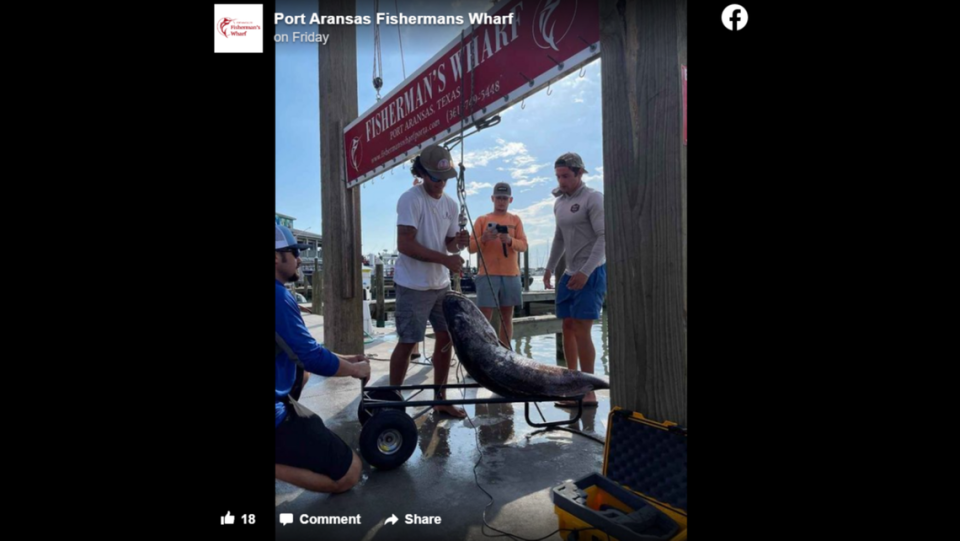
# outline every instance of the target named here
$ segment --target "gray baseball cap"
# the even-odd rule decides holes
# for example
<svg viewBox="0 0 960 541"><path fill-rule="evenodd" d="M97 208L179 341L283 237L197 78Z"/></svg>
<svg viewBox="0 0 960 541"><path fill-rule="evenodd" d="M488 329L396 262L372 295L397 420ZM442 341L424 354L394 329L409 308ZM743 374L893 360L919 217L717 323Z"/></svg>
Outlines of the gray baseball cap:
<svg viewBox="0 0 960 541"><path fill-rule="evenodd" d="M493 191L493 195L496 196L501 195L512 196L512 193L510 185L504 182L501 182L496 184Z"/></svg>
<svg viewBox="0 0 960 541"><path fill-rule="evenodd" d="M582 158L577 153L569 152L560 156L555 163L555 167L561 167L565 166L571 168L575 167L581 169L584 173L588 173L583 164Z"/></svg>

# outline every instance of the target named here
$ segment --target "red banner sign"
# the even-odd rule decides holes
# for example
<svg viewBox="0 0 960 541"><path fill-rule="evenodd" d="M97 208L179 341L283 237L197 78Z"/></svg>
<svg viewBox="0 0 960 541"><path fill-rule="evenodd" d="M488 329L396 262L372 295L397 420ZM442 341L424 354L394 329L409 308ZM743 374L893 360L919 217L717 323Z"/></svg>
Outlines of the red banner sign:
<svg viewBox="0 0 960 541"><path fill-rule="evenodd" d="M461 108L465 113L463 130L507 107L600 56L598 2L594 0L504 0L486 14L500 19L488 19L467 30L377 104L347 126L344 131L347 186L354 186L397 165L418 154L423 147L459 134L461 127Z"/></svg>

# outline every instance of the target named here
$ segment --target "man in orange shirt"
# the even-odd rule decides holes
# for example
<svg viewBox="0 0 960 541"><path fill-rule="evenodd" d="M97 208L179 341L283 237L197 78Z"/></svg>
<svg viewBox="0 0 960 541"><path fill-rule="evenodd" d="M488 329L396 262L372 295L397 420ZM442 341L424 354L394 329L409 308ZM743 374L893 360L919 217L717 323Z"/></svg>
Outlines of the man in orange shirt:
<svg viewBox="0 0 960 541"><path fill-rule="evenodd" d="M474 224L475 234L470 237L469 253L482 252L482 260L478 262L478 274L475 279L477 294L477 304L484 315L491 321L494 308L499 307L502 324L498 332L500 339L504 344L508 344L512 336L512 318L515 306L522 304L522 293L518 253L526 251L528 246L521 219L506 211L513 200L510 185L502 182L495 185L491 199L494 204L494 211L477 219ZM481 239L478 248L477 238Z"/></svg>

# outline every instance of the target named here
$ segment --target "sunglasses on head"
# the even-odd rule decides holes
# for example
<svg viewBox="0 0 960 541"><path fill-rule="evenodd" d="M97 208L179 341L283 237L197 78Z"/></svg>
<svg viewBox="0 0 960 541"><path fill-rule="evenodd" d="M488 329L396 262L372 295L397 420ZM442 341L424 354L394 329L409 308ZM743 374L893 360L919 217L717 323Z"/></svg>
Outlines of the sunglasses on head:
<svg viewBox="0 0 960 541"><path fill-rule="evenodd" d="M427 171L427 175L430 180L436 183L446 182L448 180L446 179L439 179L434 177L428 172Z"/></svg>

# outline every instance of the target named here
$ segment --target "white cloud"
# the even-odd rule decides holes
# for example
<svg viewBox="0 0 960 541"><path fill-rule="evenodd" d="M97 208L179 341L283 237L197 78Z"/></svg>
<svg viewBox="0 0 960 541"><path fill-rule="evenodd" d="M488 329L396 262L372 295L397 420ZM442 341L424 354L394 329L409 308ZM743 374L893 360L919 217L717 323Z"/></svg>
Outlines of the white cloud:
<svg viewBox="0 0 960 541"><path fill-rule="evenodd" d="M553 218L553 207L555 199L552 195L543 199L525 208L516 208L513 212L526 221L532 223L544 217L549 217L552 222Z"/></svg>
<svg viewBox="0 0 960 541"><path fill-rule="evenodd" d="M466 187L466 192L467 196L479 194L481 189L486 188L493 188L493 184L488 183L469 182Z"/></svg>
<svg viewBox="0 0 960 541"><path fill-rule="evenodd" d="M507 158L521 154L526 154L527 150L524 144L519 142L507 142L502 139L495 140L499 146L492 148L475 151L469 151L464 154L464 163L465 167L482 167L486 166L492 161L503 158Z"/></svg>
<svg viewBox="0 0 960 541"><path fill-rule="evenodd" d="M515 180L520 181L526 180L528 176L533 174L543 168L547 166L547 164L533 164L527 167L522 167L513 169L511 173L511 177Z"/></svg>
<svg viewBox="0 0 960 541"><path fill-rule="evenodd" d="M514 186L522 187L531 186L539 184L546 182L550 180L548 177L537 177L527 180L522 180L518 182L514 183Z"/></svg>
<svg viewBox="0 0 960 541"><path fill-rule="evenodd" d="M521 186L533 184L529 177L550 164L536 164L537 159L530 154L524 143L518 142L510 142L497 138L496 147L467 152L464 156L465 167L484 167L499 159L507 166L494 168L498 171L505 172L509 171L512 179L521 182Z"/></svg>
<svg viewBox="0 0 960 541"><path fill-rule="evenodd" d="M523 223L529 246L552 245L555 228L555 219L553 213L555 197L549 196L525 208L512 209L511 212L519 216Z"/></svg>
<svg viewBox="0 0 960 541"><path fill-rule="evenodd" d="M517 156L518 157L514 158L513 163L518 166L522 166L531 163L535 161L535 158L526 154Z"/></svg>
<svg viewBox="0 0 960 541"><path fill-rule="evenodd" d="M596 168L596 174L585 173L583 176L583 182L591 188L602 192L604 184L603 165Z"/></svg>

